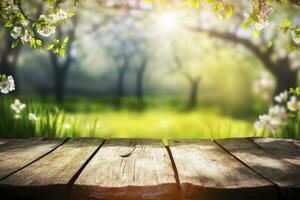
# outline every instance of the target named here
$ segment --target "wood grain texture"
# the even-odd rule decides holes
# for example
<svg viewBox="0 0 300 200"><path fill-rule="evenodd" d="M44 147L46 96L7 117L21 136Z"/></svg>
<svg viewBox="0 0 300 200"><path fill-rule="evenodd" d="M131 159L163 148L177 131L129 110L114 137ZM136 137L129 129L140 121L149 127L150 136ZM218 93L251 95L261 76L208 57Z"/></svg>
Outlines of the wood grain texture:
<svg viewBox="0 0 300 200"><path fill-rule="evenodd" d="M300 191L298 187L300 184L300 170L299 166L297 166L279 157L269 153L250 140L246 139L226 139L222 140L217 140L218 145L219 144L232 154L254 170L260 174L280 187L282 193L285 199L299 199L300 195Z"/></svg>
<svg viewBox="0 0 300 200"><path fill-rule="evenodd" d="M20 141L17 139L0 139L0 146L3 145L13 142Z"/></svg>
<svg viewBox="0 0 300 200"><path fill-rule="evenodd" d="M212 141L208 140L170 140L169 144L175 164L177 168L181 189L182 199L230 200L248 199L255 200L259 199L263 200L270 199L277 199L277 194L275 186L246 167L235 159Z"/></svg>
<svg viewBox="0 0 300 200"><path fill-rule="evenodd" d="M103 141L102 139L93 139L84 138L80 139L75 139L69 140L54 151L36 162L12 175L0 182L0 190L10 198L8 199L54 199L52 200L67 199L69 196L69 183L83 165L97 149Z"/></svg>
<svg viewBox="0 0 300 200"><path fill-rule="evenodd" d="M269 153L273 154L292 163L299 166L300 168L300 148L294 140L290 139L270 138L254 138L256 139L251 139L262 148Z"/></svg>
<svg viewBox="0 0 300 200"><path fill-rule="evenodd" d="M82 172L72 187L72 199L97 200L95 199L124 200L161 200L159 199L167 200L176 199L177 189L176 182L171 162L166 149L160 140L148 139L110 139L104 143L104 144Z"/></svg>
<svg viewBox="0 0 300 200"><path fill-rule="evenodd" d="M24 140L11 140L4 142L0 146L0 180L12 173L27 165L37 159L46 154L61 144L64 140L42 139L28 139Z"/></svg>

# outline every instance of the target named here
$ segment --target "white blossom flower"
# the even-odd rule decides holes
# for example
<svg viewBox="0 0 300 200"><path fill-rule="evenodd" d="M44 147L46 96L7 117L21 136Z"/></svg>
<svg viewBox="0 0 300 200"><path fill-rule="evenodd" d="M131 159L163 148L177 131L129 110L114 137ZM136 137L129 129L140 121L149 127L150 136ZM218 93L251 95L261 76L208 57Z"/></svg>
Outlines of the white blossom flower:
<svg viewBox="0 0 300 200"><path fill-rule="evenodd" d="M260 81L261 86L264 88L271 88L275 85L274 84L271 79L267 78L262 78Z"/></svg>
<svg viewBox="0 0 300 200"><path fill-rule="evenodd" d="M268 114L261 115L259 116L259 120L256 122L255 122L254 126L257 131L267 130L269 133L269 134L273 133L279 129L284 123L284 120L287 116L287 112L286 114L285 108L279 106L275 106L271 108L270 109Z"/></svg>
<svg viewBox="0 0 300 200"><path fill-rule="evenodd" d="M21 117L21 115L19 114L15 114L14 117L14 119L20 119Z"/></svg>
<svg viewBox="0 0 300 200"><path fill-rule="evenodd" d="M257 130L255 131L260 131L264 130L265 126L265 124L264 124L260 121L256 121L254 125L255 129Z"/></svg>
<svg viewBox="0 0 300 200"><path fill-rule="evenodd" d="M57 13L57 16L58 20L62 20L67 18L68 16L67 12L63 11L65 10L60 9Z"/></svg>
<svg viewBox="0 0 300 200"><path fill-rule="evenodd" d="M268 19L271 15L273 12L272 4L271 4L266 1L260 1L260 10L259 17L264 19Z"/></svg>
<svg viewBox="0 0 300 200"><path fill-rule="evenodd" d="M297 70L300 69L300 60L295 60L297 59L293 60L292 59L291 67L289 67L293 70Z"/></svg>
<svg viewBox="0 0 300 200"><path fill-rule="evenodd" d="M63 126L64 129L70 129L71 125L68 123L64 123Z"/></svg>
<svg viewBox="0 0 300 200"><path fill-rule="evenodd" d="M287 101L288 97L288 93L289 92L285 91L279 94L280 95L275 96L274 100L279 103L283 103L283 102Z"/></svg>
<svg viewBox="0 0 300 200"><path fill-rule="evenodd" d="M300 33L298 36L295 31L292 31L291 34L292 39L295 44L300 44L300 36L299 38Z"/></svg>
<svg viewBox="0 0 300 200"><path fill-rule="evenodd" d="M16 113L20 113L26 106L27 105L22 103L17 99L15 99L14 103L9 106L11 106L11 110L12 108Z"/></svg>
<svg viewBox="0 0 300 200"><path fill-rule="evenodd" d="M27 26L29 24L28 20L23 20L21 24L24 26Z"/></svg>
<svg viewBox="0 0 300 200"><path fill-rule="evenodd" d="M11 36L15 39L20 38L22 35L22 31L23 31L22 27L15 26L12 31L11 34Z"/></svg>
<svg viewBox="0 0 300 200"><path fill-rule="evenodd" d="M260 115L259 117L259 121L263 123L264 124L268 123L269 119L269 116L265 114L264 115Z"/></svg>
<svg viewBox="0 0 300 200"><path fill-rule="evenodd" d="M3 2L2 2L4 7L13 6L14 4L13 0L3 0Z"/></svg>
<svg viewBox="0 0 300 200"><path fill-rule="evenodd" d="M39 18L39 20L47 21L47 17L44 15L40 15Z"/></svg>
<svg viewBox="0 0 300 200"><path fill-rule="evenodd" d="M257 94L260 92L261 86L259 82L257 81L256 80L253 84L253 87L252 88L254 93Z"/></svg>
<svg viewBox="0 0 300 200"><path fill-rule="evenodd" d="M256 94L260 94L264 92L268 92L268 90L273 88L274 87L274 83L270 78L264 77L259 80L255 81L253 84L253 92ZM266 95L261 96L264 97L266 97ZM268 97L267 99L269 99Z"/></svg>
<svg viewBox="0 0 300 200"><path fill-rule="evenodd" d="M258 30L261 30L269 25L269 22L266 20L260 19L258 23L255 24L255 28Z"/></svg>
<svg viewBox="0 0 300 200"><path fill-rule="evenodd" d="M28 118L30 121L36 121L38 119L37 115L33 113L29 113Z"/></svg>
<svg viewBox="0 0 300 200"><path fill-rule="evenodd" d="M52 23L56 23L59 19L57 15L55 14L51 14L48 16L48 20L50 24Z"/></svg>
<svg viewBox="0 0 300 200"><path fill-rule="evenodd" d="M271 95L267 92L263 92L261 95L261 98L266 101L270 99L271 99Z"/></svg>
<svg viewBox="0 0 300 200"><path fill-rule="evenodd" d="M290 111L294 112L298 110L299 103L297 101L297 97L295 96L293 96L289 99L291 100L287 102L287 107Z"/></svg>
<svg viewBox="0 0 300 200"><path fill-rule="evenodd" d="M277 118L278 119L283 119L287 117L287 113L285 108L281 106L276 105L274 106L269 109L269 113L268 114L271 119Z"/></svg>
<svg viewBox="0 0 300 200"><path fill-rule="evenodd" d="M0 89L1 93L7 94L8 93L11 91L15 90L15 86L13 77L12 76L8 76L7 79L6 77L4 81L3 79L0 83Z"/></svg>
<svg viewBox="0 0 300 200"><path fill-rule="evenodd" d="M278 52L278 57L281 58L285 58L288 54L287 50L285 49L280 49Z"/></svg>
<svg viewBox="0 0 300 200"><path fill-rule="evenodd" d="M55 33L55 27L46 26L42 28L43 29L38 30L38 33L43 36L45 37L49 37L51 35Z"/></svg>
<svg viewBox="0 0 300 200"><path fill-rule="evenodd" d="M31 36L28 30L25 30L25 31L21 38L22 42L25 42L26 43L30 41L31 40Z"/></svg>

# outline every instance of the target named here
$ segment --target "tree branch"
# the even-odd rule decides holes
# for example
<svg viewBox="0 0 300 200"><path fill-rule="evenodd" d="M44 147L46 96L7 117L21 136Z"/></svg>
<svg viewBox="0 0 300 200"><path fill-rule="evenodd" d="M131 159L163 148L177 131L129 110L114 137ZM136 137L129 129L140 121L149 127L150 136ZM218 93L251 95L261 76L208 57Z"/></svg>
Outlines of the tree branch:
<svg viewBox="0 0 300 200"><path fill-rule="evenodd" d="M300 6L300 0L290 0L291 3L295 5Z"/></svg>
<svg viewBox="0 0 300 200"><path fill-rule="evenodd" d="M265 66L268 70L272 71L275 69L271 60L271 56L269 51L265 51L261 50L259 46L255 44L249 39L241 37L233 33L227 32L223 32L215 30L208 29L204 29L200 27L187 27L191 30L197 32L202 32L208 34L208 36L214 37L217 38L235 43L243 45L246 48L252 52L255 56L261 60L261 61Z"/></svg>
<svg viewBox="0 0 300 200"><path fill-rule="evenodd" d="M21 0L14 0L14 2L17 6L20 11L21 15L22 14L24 18L31 22L33 22L37 21L33 19L28 16L23 9L22 5Z"/></svg>

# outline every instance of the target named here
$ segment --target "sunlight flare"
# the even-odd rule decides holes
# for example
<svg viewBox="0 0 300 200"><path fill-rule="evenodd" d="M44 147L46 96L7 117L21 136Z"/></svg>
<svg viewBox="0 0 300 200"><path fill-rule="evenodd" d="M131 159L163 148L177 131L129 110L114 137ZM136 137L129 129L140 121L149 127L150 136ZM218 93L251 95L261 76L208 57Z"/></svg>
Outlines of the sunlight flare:
<svg viewBox="0 0 300 200"><path fill-rule="evenodd" d="M161 31L165 33L169 33L177 29L178 27L178 16L174 13L164 13L157 16L157 21L158 27Z"/></svg>

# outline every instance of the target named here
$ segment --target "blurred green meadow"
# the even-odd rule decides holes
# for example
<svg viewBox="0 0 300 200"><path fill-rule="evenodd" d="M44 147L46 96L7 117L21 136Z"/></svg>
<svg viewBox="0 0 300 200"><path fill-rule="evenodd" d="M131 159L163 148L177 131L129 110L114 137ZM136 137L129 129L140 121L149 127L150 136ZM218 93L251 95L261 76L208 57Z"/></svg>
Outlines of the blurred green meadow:
<svg viewBox="0 0 300 200"><path fill-rule="evenodd" d="M43 102L37 100L25 101L26 107L20 118L14 119L14 112L10 109L13 99L6 98L1 100L1 113L8 116L2 116L4 120L0 120L0 137L5 138L49 137L78 137L125 138L129 137L138 138L160 138L165 141L171 138L215 138L238 137L247 137L260 136L255 134L253 127L254 118L243 119L239 119L228 116L218 109L210 106L189 110L185 109L185 103L183 100L161 99L146 99L144 108L140 108L135 105L135 100L128 98L123 100L121 108L115 108L113 99L108 99L67 98L64 105L56 105L53 100L49 99ZM38 118L35 122L31 122L26 118L29 112L37 113Z"/></svg>

